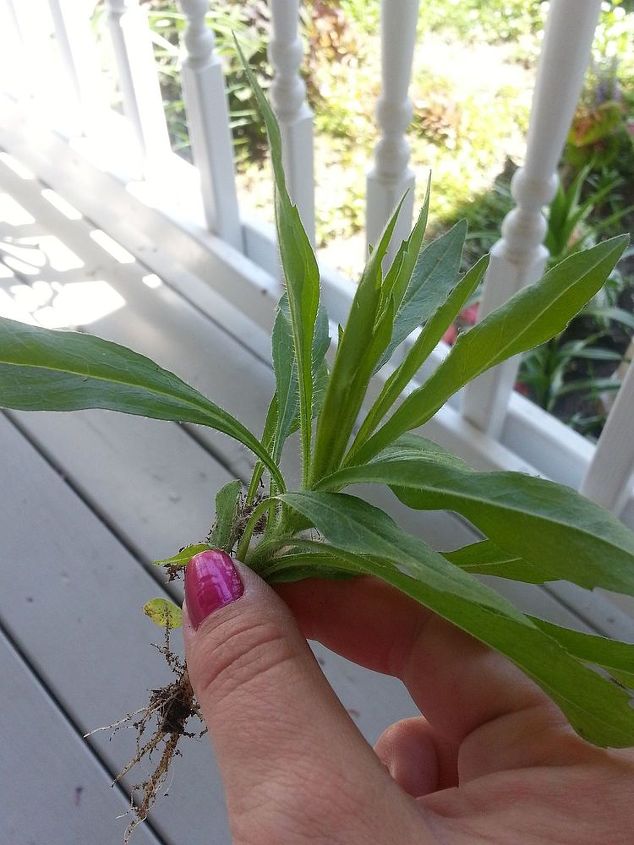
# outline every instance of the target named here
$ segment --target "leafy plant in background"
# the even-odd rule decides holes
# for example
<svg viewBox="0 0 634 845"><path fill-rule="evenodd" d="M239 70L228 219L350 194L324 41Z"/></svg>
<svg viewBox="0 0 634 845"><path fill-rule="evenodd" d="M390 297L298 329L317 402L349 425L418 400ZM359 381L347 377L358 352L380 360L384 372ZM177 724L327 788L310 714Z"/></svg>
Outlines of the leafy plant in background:
<svg viewBox="0 0 634 845"><path fill-rule="evenodd" d="M634 317L621 307L620 303L631 284L630 279L615 266L602 287L581 311L573 332L569 329L542 346L523 355L517 387L543 408L566 420L572 427L584 433L599 436L607 414L603 398L619 389L621 380L612 376L621 362L634 328ZM553 267L565 258L596 243L603 233L613 232L634 208L620 204L615 211L603 215L599 213L623 185L622 177L605 169L594 174L592 160L566 181L567 170L563 171L559 186L547 212L548 227L544 242L550 253L548 266ZM626 249L622 257L623 266L631 251ZM582 337L576 336L582 327Z"/></svg>
<svg viewBox="0 0 634 845"><path fill-rule="evenodd" d="M631 247L623 252L619 266L614 267L602 287L581 311L578 319L560 335L523 355L516 388L546 410L560 417L577 430L598 436L607 415L602 403L606 393L617 391L621 383L611 375L621 362L634 328L634 316L622 306L631 288L631 279L623 269L632 253ZM592 161L575 172L570 166L562 169L557 192L547 210L547 229L544 242L550 254L548 267L552 268L566 258L597 243L602 235L614 233L633 210L634 206L626 207L619 192L624 186L624 179L617 173L607 169L594 173ZM466 212L472 231L467 235L462 265L466 266L494 244L499 236L499 222L511 208L510 180L514 169L510 162L487 198ZM479 289L442 338L453 345L460 331L475 323L480 295ZM586 412L580 414L581 406L593 407L591 426ZM617 207L613 210L605 206L611 203Z"/></svg>
<svg viewBox="0 0 634 845"><path fill-rule="evenodd" d="M565 380L572 367L582 361L592 361L611 362L613 371L623 359L621 353L611 349L595 345L598 335L591 335L585 338L563 342L559 339L555 339L531 351L524 356L519 379L521 385L535 402L548 411L553 412L557 402L565 396L580 392L597 398L601 392L616 391L620 386L620 381L613 378L599 378L595 376Z"/></svg>
<svg viewBox="0 0 634 845"><path fill-rule="evenodd" d="M215 38L214 52L225 61L225 74L234 149L238 166L246 159L261 158L265 150L265 131L251 89L247 84L233 47L233 33L239 37L251 64L256 70L260 86L267 89L270 79L267 58L268 27L270 14L267 3L262 0L224 0L212 5L205 17L205 23L213 31ZM173 149L187 160L191 160L190 144L180 80L181 44L186 25L186 17L177 7L175 0L148 0L145 4L159 78L168 129ZM96 4L93 16L93 26L107 38L104 2Z"/></svg>
<svg viewBox="0 0 634 845"><path fill-rule="evenodd" d="M619 747L634 745L634 714L627 689L634 687L634 646L580 633L526 615L475 577L482 573L534 584L563 579L589 589L600 587L634 596L634 535L615 518L566 487L518 473L476 471L432 441L411 432L428 421L453 393L490 367L555 337L599 290L624 249L628 238L623 235L572 255L459 338L448 356L425 382L402 399L403 391L482 279L488 259L484 256L462 278L458 275L466 227L461 223L437 240L423 246L430 192L409 238L400 244L389 270L382 268L399 212L397 208L368 259L330 366L325 361L330 344L329 323L321 300L317 261L285 186L279 128L252 71L244 67L266 123L275 175L277 232L286 288L278 307L271 341L276 387L260 437L181 379L127 348L85 334L49 330L0 319L0 406L20 410L69 410L97 408L208 426L233 437L259 459L248 487L235 480L218 492L214 525L208 538L159 563L174 577L198 551L214 546L230 552L272 583L306 578L370 575L388 583L506 656L531 677L560 707L578 733L596 745ZM190 718L198 713L185 667L165 646L165 654L177 677L169 687L154 691L143 715L134 717L142 733L154 716L158 726L131 763L158 748L161 757L136 806L137 820L146 817ZM361 483L388 486L402 503L416 510L451 510L471 522L485 538L456 551L440 552L401 529L390 516L346 489ZM422 330L370 405L367 394L369 381L416 326ZM291 433L298 432L301 483L291 488L279 464ZM180 624L180 608L164 599L153 599L144 608L150 617L167 628Z"/></svg>

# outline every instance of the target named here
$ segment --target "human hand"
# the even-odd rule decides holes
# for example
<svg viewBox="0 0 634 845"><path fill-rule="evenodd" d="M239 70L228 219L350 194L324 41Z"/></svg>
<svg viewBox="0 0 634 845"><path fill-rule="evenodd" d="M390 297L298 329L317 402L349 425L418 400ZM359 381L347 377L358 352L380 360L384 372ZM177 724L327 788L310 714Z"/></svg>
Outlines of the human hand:
<svg viewBox="0 0 634 845"><path fill-rule="evenodd" d="M523 845L630 845L634 839L634 751L602 750L578 738L554 704L512 664L400 593L370 578L341 581L306 581L273 589L242 565L232 572L225 557L218 567L187 567L185 638L190 677L211 736L224 782L234 845ZM304 639L314 639L361 665L402 679L423 715L388 727L372 751L330 688Z"/></svg>

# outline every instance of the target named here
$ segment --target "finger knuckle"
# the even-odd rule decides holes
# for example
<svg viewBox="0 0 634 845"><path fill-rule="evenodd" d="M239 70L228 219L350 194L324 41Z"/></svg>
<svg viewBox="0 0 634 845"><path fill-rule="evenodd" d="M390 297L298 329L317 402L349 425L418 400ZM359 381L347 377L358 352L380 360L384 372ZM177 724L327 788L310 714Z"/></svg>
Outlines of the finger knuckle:
<svg viewBox="0 0 634 845"><path fill-rule="evenodd" d="M294 651L280 627L272 620L254 620L246 614L231 619L216 629L212 643L205 644L196 660L198 696L210 696L218 704L229 695L263 680L280 671L285 664L295 658Z"/></svg>

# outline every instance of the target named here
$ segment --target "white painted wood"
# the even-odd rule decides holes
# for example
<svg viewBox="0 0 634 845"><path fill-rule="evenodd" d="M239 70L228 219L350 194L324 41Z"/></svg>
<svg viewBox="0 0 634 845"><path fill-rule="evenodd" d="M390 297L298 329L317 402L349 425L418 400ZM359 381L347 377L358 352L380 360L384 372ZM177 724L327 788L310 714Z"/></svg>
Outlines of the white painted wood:
<svg viewBox="0 0 634 845"><path fill-rule="evenodd" d="M543 273L549 253L542 244L547 225L541 209L554 197L557 185L557 167L582 86L601 3L597 0L551 0L534 92L524 165L514 175L511 188L516 205L502 223L502 237L491 250L491 261L486 275L479 315L480 320L505 302L524 285L537 281ZM479 428L497 438L503 424L519 363L516 357L484 374L469 385L464 392L463 414Z"/></svg>
<svg viewBox="0 0 634 845"><path fill-rule="evenodd" d="M410 148L405 134L412 117L412 105L408 95L416 36L418 0L381 0L381 41L382 71L381 92L376 109L376 114L380 137L375 149L373 166L367 177L366 233L368 245L374 245L390 215L405 192L408 192L402 208L388 257L393 255L401 240L407 237L411 226L414 197L415 176L409 165Z"/></svg>
<svg viewBox="0 0 634 845"><path fill-rule="evenodd" d="M221 62L214 52L214 37L211 29L206 26L205 15L209 7L208 0L178 0L188 20L184 36L184 56L182 66L182 86L194 163L198 169L208 228L237 249L242 250L242 235L235 184L233 154L227 102Z"/></svg>
<svg viewBox="0 0 634 845"><path fill-rule="evenodd" d="M91 4L77 3L72 0L48 0L55 33L55 38L61 59L67 82L55 98L55 102L67 102L70 98L77 121L77 127L70 127L71 132L79 130L98 137L102 126L106 106L94 39L90 24ZM46 74L40 65L39 72L45 80Z"/></svg>
<svg viewBox="0 0 634 845"><path fill-rule="evenodd" d="M106 5L108 25L112 42L124 112L131 125L133 133L141 158L144 162L146 175L158 177L171 150L150 34L146 7L140 6L138 0L107 0Z"/></svg>
<svg viewBox="0 0 634 845"><path fill-rule="evenodd" d="M618 515L622 512L628 499L631 495L631 483L634 470L634 367L630 364L600 437L592 460L588 468L581 487L582 493L603 506L612 510Z"/></svg>
<svg viewBox="0 0 634 845"><path fill-rule="evenodd" d="M284 166L288 189L292 200L297 206L305 229L312 243L315 243L314 170L313 153L313 114L306 101L306 86L299 72L303 54L303 45L298 31L299 17L299 0L271 0L270 6L272 30L268 48L268 55L274 71L270 94L282 135Z"/></svg>
<svg viewBox="0 0 634 845"><path fill-rule="evenodd" d="M565 606L573 611L582 621L600 634L625 641L634 642L634 607L627 613L622 607L616 606L621 602L625 603L629 601L629 596L620 596L600 590L589 591L568 582L556 582L547 585L546 590Z"/></svg>
<svg viewBox="0 0 634 845"><path fill-rule="evenodd" d="M18 99L28 97L31 92L31 81L30 76L34 70L27 61L25 45L14 0L1 0L0 5L0 84L13 98Z"/></svg>
<svg viewBox="0 0 634 845"><path fill-rule="evenodd" d="M83 740L58 708L4 635L0 631L0 676L4 693L0 715L0 734L3 738L3 749L0 758L0 793L2 797L2 812L0 816L0 840L7 845L22 843L45 843L49 845L69 845L76 842L93 842L102 845L121 845L121 824L113 820L127 810L127 800L119 790L111 788L111 777L91 753ZM159 845L159 841L145 825L136 832L139 845Z"/></svg>
<svg viewBox="0 0 634 845"><path fill-rule="evenodd" d="M69 83L59 60L59 52L52 40L53 24L47 0L36 0L26 3L15 0L2 0L5 9L7 30L1 34L8 50L3 57L4 71L1 83L9 95L16 100L21 99L36 111L44 125L49 126L77 129L77 103L70 90L65 98L62 93ZM42 67L46 67L46 73L42 73Z"/></svg>

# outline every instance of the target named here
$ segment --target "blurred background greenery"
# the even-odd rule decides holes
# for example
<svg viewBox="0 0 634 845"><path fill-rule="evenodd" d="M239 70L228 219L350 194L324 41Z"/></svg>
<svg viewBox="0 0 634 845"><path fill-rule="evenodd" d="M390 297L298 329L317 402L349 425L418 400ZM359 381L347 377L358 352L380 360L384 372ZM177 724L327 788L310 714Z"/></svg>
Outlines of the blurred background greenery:
<svg viewBox="0 0 634 845"><path fill-rule="evenodd" d="M411 96L415 112L409 132L411 164L417 175L417 201L420 205L429 167L433 173L429 231L435 236L463 217L470 223L463 263L470 265L496 242L503 217L512 205L509 182L523 155L534 78L548 3L537 0L425 0L421 5ZM373 109L380 83L379 0L313 0L300 5L306 54L303 69L310 103L315 113L315 150L317 242L322 260L354 279L364 262L365 177L377 138ZM603 2L590 68L560 166L561 189L550 207L547 244L554 262L605 237L634 228L634 0ZM631 355L634 330L634 254L630 249L602 292L562 336L524 357L517 387L527 396L587 436L597 437ZM216 0L207 16L225 66L242 208L272 221L271 187L263 126L233 49L233 32L239 37L264 89L270 84L271 70L267 57L269 10L265 0ZM180 45L185 20L173 0L146 0L173 150L189 160L190 152L179 74ZM477 317L477 296L445 338L449 343ZM103 4L97 5L96 29L103 30Z"/></svg>

